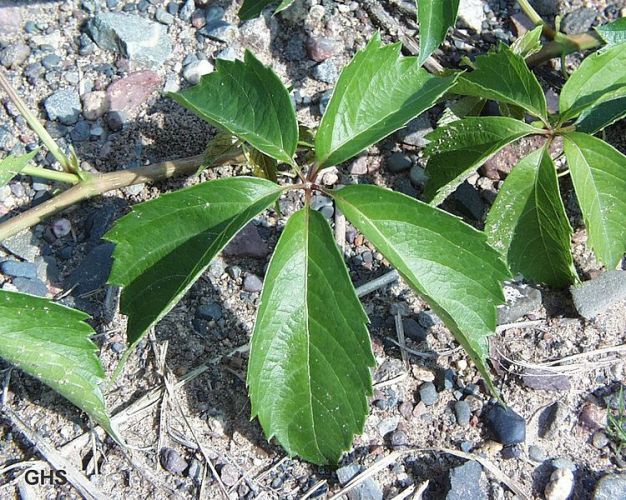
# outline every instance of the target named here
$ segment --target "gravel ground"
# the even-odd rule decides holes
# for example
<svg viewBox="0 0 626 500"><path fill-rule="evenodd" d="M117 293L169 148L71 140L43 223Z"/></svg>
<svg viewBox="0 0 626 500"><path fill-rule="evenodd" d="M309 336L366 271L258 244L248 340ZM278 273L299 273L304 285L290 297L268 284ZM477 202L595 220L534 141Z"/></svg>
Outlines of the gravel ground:
<svg viewBox="0 0 626 500"><path fill-rule="evenodd" d="M21 419L57 448L90 478L92 485L112 498L219 498L219 488L206 464L209 458L232 498L327 498L338 492L354 475L384 459L384 466L346 497L352 499L387 499L429 481L423 498L514 498L508 487L487 468L441 449L482 456L531 497L557 499L573 483L572 498L618 498L626 478L598 480L624 470L624 456L606 434L606 416L625 381L623 346L626 335L625 301L616 302L592 319L581 319L568 292L514 282L505 288L511 303L500 312L502 327L491 343L500 388L513 413L495 408L480 378L441 321L399 280L364 297L376 358L375 391L366 428L337 469L316 467L285 456L280 448L266 441L256 421L252 421L244 381L246 353L234 351L250 339L264 271L285 220L272 211L254 220L137 350L106 399L116 414L161 383L161 355L175 378L211 360L208 370L147 411L126 421L121 428L131 447L126 453L107 439L99 443L95 461L92 446L68 448L66 444L89 429L88 421L76 408L28 376L12 371L7 402ZM387 42L396 36L358 1L299 0L283 14L239 24L236 14L240 2L216 1L109 0L31 1L0 2L0 61L14 86L62 145L73 144L85 168L104 172L200 153L214 130L161 94L192 84L220 58L240 57L246 47L271 66L291 88L301 122L315 126L341 69L378 28ZM20 279L0 273L1 287L52 296L92 314L103 361L110 372L124 347L124 318L116 313L116 291L105 285L112 250L100 237L133 204L203 180L242 173L246 168L234 165L213 169L193 178L172 180L153 186L133 186L81 204L0 246L0 259L33 263L35 278ZM321 182L330 185L369 181L420 198L424 181L423 138L441 116L442 105L346 165L326 171ZM516 2L467 0L463 2L459 25L434 56L447 66L455 68L463 56L476 56L498 40L509 43L525 25ZM516 151L509 148L473 175L445 206L479 228ZM623 15L624 2L540 0L534 3L548 19L563 13L563 29L577 31ZM345 257L356 286L390 272L389 264L351 225L347 225ZM0 191L0 219L50 198L58 187L37 179L18 178ZM561 184L573 228L575 264L583 281L603 275L586 244L586 232L567 178ZM31 151L37 139L5 99L0 109L0 154ZM28 485L16 470L0 475L0 498L79 498L70 485ZM107 48L106 14L124 12L138 33L154 36L151 49L132 39L121 54ZM9 421L0 421L0 468L39 457ZM609 351L594 357L575 358L576 369L565 374L540 375L526 364L558 359L599 349ZM417 32L410 1L391 0L379 2L410 35ZM544 88L554 93L562 84L558 61L537 71ZM626 124L620 122L607 130L607 141L626 153ZM396 342L395 317L401 318L410 352L405 364ZM290 193L280 200L281 212L289 215L303 204L300 196ZM319 195L314 205L334 222L333 202ZM38 163L54 165L53 157L39 155ZM580 56L569 56L566 64L574 68ZM190 426L204 449L199 450Z"/></svg>

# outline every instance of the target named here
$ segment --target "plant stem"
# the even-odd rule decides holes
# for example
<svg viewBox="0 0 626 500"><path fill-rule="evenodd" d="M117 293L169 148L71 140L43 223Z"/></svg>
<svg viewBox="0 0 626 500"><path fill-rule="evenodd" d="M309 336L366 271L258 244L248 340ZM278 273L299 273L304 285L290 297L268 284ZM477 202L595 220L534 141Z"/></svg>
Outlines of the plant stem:
<svg viewBox="0 0 626 500"><path fill-rule="evenodd" d="M541 16L537 13L528 0L517 0L520 6L524 12L533 23L538 26L541 25L543 28L543 33L552 40L555 37L557 32L545 22Z"/></svg>
<svg viewBox="0 0 626 500"><path fill-rule="evenodd" d="M39 137L46 147L53 155L61 165L63 169L68 173L71 169L70 161L39 121L16 92L2 71L0 71L0 88L5 91L9 98L33 130Z"/></svg>
<svg viewBox="0 0 626 500"><path fill-rule="evenodd" d="M0 242L20 232L41 222L50 216L61 211L70 206L82 201L102 194L109 191L141 183L151 183L175 176L193 174L204 159L204 154L191 157L158 163L138 168L102 174L94 174L88 179L77 184L55 197L14 217L0 224ZM233 160L233 156L220 159L221 163Z"/></svg>
<svg viewBox="0 0 626 500"><path fill-rule="evenodd" d="M70 173L57 171L40 167L26 166L20 172L19 174L51 180L73 185L77 184L82 181L77 175Z"/></svg>
<svg viewBox="0 0 626 500"><path fill-rule="evenodd" d="M554 58L576 52L597 48L605 44L598 34L593 31L569 36L560 40L556 40L548 43L538 52L529 56L526 60L529 67L536 67Z"/></svg>

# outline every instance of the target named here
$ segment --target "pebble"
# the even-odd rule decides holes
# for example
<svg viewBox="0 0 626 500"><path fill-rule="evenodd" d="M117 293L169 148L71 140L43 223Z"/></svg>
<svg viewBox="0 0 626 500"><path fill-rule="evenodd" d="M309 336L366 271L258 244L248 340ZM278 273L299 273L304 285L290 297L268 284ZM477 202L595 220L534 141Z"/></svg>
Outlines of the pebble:
<svg viewBox="0 0 626 500"><path fill-rule="evenodd" d="M329 84L334 84L338 80L339 76L339 70L335 62L331 59L327 59L319 64L313 68L312 75L316 80Z"/></svg>
<svg viewBox="0 0 626 500"><path fill-rule="evenodd" d="M33 279L37 277L37 271L36 267L33 263L27 262L23 262L8 260L0 263L0 271L4 274L8 276L15 277L20 277L29 278Z"/></svg>
<svg viewBox="0 0 626 500"><path fill-rule="evenodd" d="M559 468L551 473L550 479L544 491L545 497L546 500L567 500L573 489L574 483L574 476L571 470L564 468Z"/></svg>
<svg viewBox="0 0 626 500"><path fill-rule="evenodd" d="M405 144L423 148L429 143L425 136L433 131L428 113L423 113L409 122L404 129L397 132L398 139Z"/></svg>
<svg viewBox="0 0 626 500"><path fill-rule="evenodd" d="M392 173L398 173L406 171L411 168L412 162L408 155L400 152L395 152L387 159L387 164L388 170Z"/></svg>
<svg viewBox="0 0 626 500"><path fill-rule="evenodd" d="M405 336L417 342L422 342L426 340L427 336L427 332L418 322L413 319L409 318L403 318L402 321L403 328Z"/></svg>
<svg viewBox="0 0 626 500"><path fill-rule="evenodd" d="M186 66L183 72L183 76L185 80L194 85L200 82L201 77L214 71L214 67L207 59L200 59L202 60L195 61L191 63Z"/></svg>
<svg viewBox="0 0 626 500"><path fill-rule="evenodd" d="M522 451L520 447L518 446L508 446L503 448L501 452L501 456L505 459L509 460L512 459L519 459L522 455Z"/></svg>
<svg viewBox="0 0 626 500"><path fill-rule="evenodd" d="M626 499L626 473L622 474L609 474L601 478L596 484L593 493L592 500L609 500Z"/></svg>
<svg viewBox="0 0 626 500"><path fill-rule="evenodd" d="M455 415L457 422L457 424L463 427L467 427L469 424L471 416L471 412L469 404L465 401L456 401L454 405L454 409Z"/></svg>
<svg viewBox="0 0 626 500"><path fill-rule="evenodd" d="M393 416L384 419L379 422L378 427L379 434L383 437L392 432L396 430L399 422L399 416Z"/></svg>
<svg viewBox="0 0 626 500"><path fill-rule="evenodd" d="M513 323L526 315L538 310L542 304L542 296L539 290L530 286L526 285L511 284L504 287L504 292L506 300L506 304L498 307L498 325Z"/></svg>
<svg viewBox="0 0 626 500"><path fill-rule="evenodd" d="M50 120L57 120L66 125L73 125L78 121L82 108L79 95L74 89L63 89L55 92L44 101L44 106Z"/></svg>
<svg viewBox="0 0 626 500"><path fill-rule="evenodd" d="M437 391L435 385L431 382L426 382L420 386L419 390L420 400L427 406L431 406L435 404L438 400L438 396Z"/></svg>
<svg viewBox="0 0 626 500"><path fill-rule="evenodd" d="M0 148L8 152L13 148L15 144L15 140L13 132L6 126L2 125L0 128ZM0 200L1 201L5 200Z"/></svg>
<svg viewBox="0 0 626 500"><path fill-rule="evenodd" d="M495 404L488 413L486 419L487 426L493 434L496 440L503 445L508 446L520 443L524 441L526 437L526 424L524 418L510 408L506 408L499 404Z"/></svg>
<svg viewBox="0 0 626 500"><path fill-rule="evenodd" d="M219 52L215 55L215 59L218 59L230 61L234 61L237 57L237 53L235 49L231 47L227 47Z"/></svg>
<svg viewBox="0 0 626 500"><path fill-rule="evenodd" d="M237 482L240 476L238 469L233 465L227 464L222 467L220 473L220 477L225 486L230 487L234 486Z"/></svg>
<svg viewBox="0 0 626 500"><path fill-rule="evenodd" d="M47 285L38 279L34 278L17 277L13 279L13 284L20 292L42 297L46 297L48 293Z"/></svg>
<svg viewBox="0 0 626 500"><path fill-rule="evenodd" d="M106 91L110 110L129 113L135 110L142 104L155 92L162 86L162 80L159 74L150 70L143 70L131 74L124 78L117 80L108 87Z"/></svg>
<svg viewBox="0 0 626 500"><path fill-rule="evenodd" d="M575 472L576 470L576 466L571 460L564 458L556 458L551 461L551 465L556 469L567 469L571 471L571 472Z"/></svg>
<svg viewBox="0 0 626 500"><path fill-rule="evenodd" d="M539 463L543 462L547 459L547 455L543 448L539 446L535 445L530 445L528 449L528 455L529 459L535 462Z"/></svg>
<svg viewBox="0 0 626 500"><path fill-rule="evenodd" d="M208 304L202 305L198 308L196 312L196 316L201 319L219 321L217 320L221 319L223 314L221 306L215 302L212 302Z"/></svg>
<svg viewBox="0 0 626 500"><path fill-rule="evenodd" d="M257 276L253 274L248 274L244 279L243 286L244 290L251 293L256 293L261 291L263 284L261 279Z"/></svg>
<svg viewBox="0 0 626 500"><path fill-rule="evenodd" d="M455 198L457 208L462 212L475 220L482 220L486 210L486 206L477 189L466 181L460 184L454 193L454 200Z"/></svg>
<svg viewBox="0 0 626 500"><path fill-rule="evenodd" d="M417 187L423 187L428 180L428 176L425 171L423 167L419 165L414 165L410 170L409 174L410 180L413 185Z"/></svg>
<svg viewBox="0 0 626 500"><path fill-rule="evenodd" d="M311 59L317 62L322 62L334 56L341 49L341 44L335 40L329 38L312 36L313 37L307 38L306 47L308 55Z"/></svg>
<svg viewBox="0 0 626 500"><path fill-rule="evenodd" d="M371 477L369 477L360 484L345 494L349 500L383 500L383 494L381 489L377 482ZM350 464L335 470L340 484L343 486L364 470L363 468L356 464Z"/></svg>
<svg viewBox="0 0 626 500"><path fill-rule="evenodd" d="M626 271L612 270L600 274L599 276L576 287L572 286L570 289L575 307L579 314L586 319L591 319L615 304L626 299Z"/></svg>
<svg viewBox="0 0 626 500"><path fill-rule="evenodd" d="M14 255L26 261L32 262L39 254L39 249L37 245L37 241L30 229L22 232L5 240L0 243L4 248Z"/></svg>
<svg viewBox="0 0 626 500"><path fill-rule="evenodd" d="M592 439L592 443L595 448L600 449L604 448L609 444L609 440L607 436L604 432L600 431L597 431L593 434Z"/></svg>
<svg viewBox="0 0 626 500"><path fill-rule="evenodd" d="M6 47L0 51L0 64L8 69L16 69L22 65L27 60L31 53L30 49L27 45L21 44L13 44Z"/></svg>
<svg viewBox="0 0 626 500"><path fill-rule="evenodd" d="M82 97L82 102L83 116L88 120L95 121L106 113L108 109L107 95L105 91L95 91L86 93Z"/></svg>
<svg viewBox="0 0 626 500"><path fill-rule="evenodd" d="M112 131L117 132L122 130L129 120L128 116L125 112L115 111L111 111L106 114L106 120L107 124Z"/></svg>
<svg viewBox="0 0 626 500"><path fill-rule="evenodd" d="M409 445L409 438L405 432L400 430L395 430L397 431L393 431L389 439L389 443L392 448L401 448Z"/></svg>
<svg viewBox="0 0 626 500"><path fill-rule="evenodd" d="M593 8L582 7L569 13L564 16L561 22L561 30L565 33L570 35L573 34L583 33L589 30L596 19L597 13Z"/></svg>
<svg viewBox="0 0 626 500"><path fill-rule="evenodd" d="M122 56L154 69L162 66L172 51L172 45L167 33L167 28L163 25L143 18L137 15L130 15L121 13L105 12L97 15L88 22L87 29L92 38L101 49L121 53Z"/></svg>
<svg viewBox="0 0 626 500"><path fill-rule="evenodd" d="M269 254L270 250L268 245L262 238L256 225L250 222L236 235L224 249L223 254L227 256L237 257L264 258Z"/></svg>
<svg viewBox="0 0 626 500"><path fill-rule="evenodd" d="M61 59L58 55L54 54L49 54L43 58L41 62L44 67L49 70L56 68L60 65Z"/></svg>
<svg viewBox="0 0 626 500"><path fill-rule="evenodd" d="M70 136L73 142L81 142L88 141L91 136L91 127L89 123L85 120L81 120L74 126L70 132Z"/></svg>
<svg viewBox="0 0 626 500"><path fill-rule="evenodd" d="M450 489L446 496L446 500L487 500L487 493L480 487L482 472L482 467L476 460L470 460L460 466L451 469L449 475Z"/></svg>
<svg viewBox="0 0 626 500"><path fill-rule="evenodd" d="M179 10L178 14L180 19L183 21L189 21L192 15L195 10L195 5L194 0L186 0L183 5Z"/></svg>
<svg viewBox="0 0 626 500"><path fill-rule="evenodd" d="M479 34L481 33L484 21L486 21L486 17L483 0L460 0L458 15L460 24L461 24L473 30Z"/></svg>
<svg viewBox="0 0 626 500"><path fill-rule="evenodd" d="M161 464L166 471L176 474L181 474L187 469L188 465L187 463L180 455L175 449L169 448L163 448L161 454Z"/></svg>
<svg viewBox="0 0 626 500"><path fill-rule="evenodd" d="M160 23L166 25L171 25L174 21L174 15L173 15L164 9L159 7L156 11L155 15L155 19Z"/></svg>
<svg viewBox="0 0 626 500"><path fill-rule="evenodd" d="M88 295L104 286L109 276L112 264L112 255L114 248L114 244L106 242L94 247L85 257L79 265L67 278L65 284L66 289L74 287L72 292L74 296Z"/></svg>
<svg viewBox="0 0 626 500"><path fill-rule="evenodd" d="M551 16L559 13L559 0L533 0L531 3L540 15Z"/></svg>
<svg viewBox="0 0 626 500"><path fill-rule="evenodd" d="M534 390L559 391L567 391L572 387L569 378L565 375L556 373L549 371L533 368L526 368L521 376L524 385Z"/></svg>
<svg viewBox="0 0 626 500"><path fill-rule="evenodd" d="M211 39L220 42L231 44L235 42L238 37L238 32L237 28L224 21L214 21L206 23L208 24L198 31L198 33Z"/></svg>
<svg viewBox="0 0 626 500"><path fill-rule="evenodd" d="M203 467L200 461L195 458L191 460L187 473L187 475L194 483L199 484L202 482L202 475L204 471Z"/></svg>
<svg viewBox="0 0 626 500"><path fill-rule="evenodd" d="M66 236L70 233L72 228L71 224L69 220L65 218L61 218L56 220L52 223L52 230L54 234L57 238L61 238Z"/></svg>
<svg viewBox="0 0 626 500"><path fill-rule="evenodd" d="M331 89L327 91L320 97L319 106L320 115L323 115L330 101L332 94L332 89Z"/></svg>

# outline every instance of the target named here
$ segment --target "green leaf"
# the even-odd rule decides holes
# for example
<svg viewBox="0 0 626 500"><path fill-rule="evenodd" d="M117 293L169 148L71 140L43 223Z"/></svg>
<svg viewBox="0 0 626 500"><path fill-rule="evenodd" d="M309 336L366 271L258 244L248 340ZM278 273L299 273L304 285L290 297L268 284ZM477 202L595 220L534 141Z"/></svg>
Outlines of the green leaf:
<svg viewBox="0 0 626 500"><path fill-rule="evenodd" d="M418 0L417 3L419 28L420 42L420 50L418 64L421 66L443 41L449 28L455 24L459 6L459 0Z"/></svg>
<svg viewBox="0 0 626 500"><path fill-rule="evenodd" d="M296 454L315 464L337 463L343 451L351 447L354 434L362 432L368 409L367 397L372 391L369 367L375 364L367 329L367 317L357 297L342 257L336 246L330 227L321 214L306 207L291 216L281 236L268 269L252 340L247 380L252 406L252 417L257 416L268 438L275 437L290 455Z"/></svg>
<svg viewBox="0 0 626 500"><path fill-rule="evenodd" d="M574 283L577 279L572 260L571 247L571 237L572 231L560 195L555 167L545 146L522 159L512 170L504 182L487 218L485 229L490 244L502 253L512 273L520 273L530 280L559 287Z"/></svg>
<svg viewBox="0 0 626 500"><path fill-rule="evenodd" d="M476 70L461 75L452 92L463 95L469 95L491 99L522 107L532 114L545 119L547 115L547 106L545 96L541 87L535 76L530 70L521 56L516 54L506 45L500 44L498 51L477 57L475 63Z"/></svg>
<svg viewBox="0 0 626 500"><path fill-rule="evenodd" d="M507 269L496 251L487 245L485 235L464 223L459 219L442 211L404 195L371 185L353 185L332 193L338 207L346 217L389 261L420 296L431 306L465 349L485 378L493 392L497 392L492 384L485 360L488 354L487 336L496 328L496 306L504 301L500 282L509 276Z"/></svg>
<svg viewBox="0 0 626 500"><path fill-rule="evenodd" d="M134 206L132 212L119 220L105 238L116 243L112 273L109 282L123 287L120 308L122 313L128 316L127 337L133 345L156 323L169 312L204 271L212 260L236 234L253 218L278 199L282 189L272 182L262 179L243 177L234 177L215 180L163 195L156 199Z"/></svg>
<svg viewBox="0 0 626 500"><path fill-rule="evenodd" d="M626 181L626 156L602 140L587 134L579 133L570 133L563 136L564 148L577 197L588 232L588 242L598 258L608 269L614 269L626 251Z"/></svg>
<svg viewBox="0 0 626 500"><path fill-rule="evenodd" d="M576 122L576 131L594 134L600 131L626 116L626 94L614 99L604 100L594 106L583 111Z"/></svg>
<svg viewBox="0 0 626 500"><path fill-rule="evenodd" d="M39 148L23 155L18 156L10 155L0 161L0 187L6 185L13 177L21 172L38 152Z"/></svg>
<svg viewBox="0 0 626 500"><path fill-rule="evenodd" d="M430 178L426 186L424 197L433 204L438 205L461 184L471 171L479 167L488 159L507 145L527 135L541 132L540 130L519 120L505 117L471 117L455 121L443 127L438 128L426 137L431 141L427 146L426 153L429 157L426 172Z"/></svg>
<svg viewBox="0 0 626 500"><path fill-rule="evenodd" d="M585 58L578 68L570 76L560 93L559 106L562 121L574 118L586 109L591 107L605 99L606 95L611 94L615 98L626 94L626 53L625 46L615 46L606 50L598 51Z"/></svg>
<svg viewBox="0 0 626 500"><path fill-rule="evenodd" d="M511 44L511 51L515 54L521 56L522 58L526 58L540 50L542 46L541 41L543 26L536 26L535 28L525 33Z"/></svg>
<svg viewBox="0 0 626 500"><path fill-rule="evenodd" d="M376 34L364 50L360 51L342 72L316 135L316 152L318 165L323 168L342 163L402 127L410 120L432 106L454 83L456 77L435 77L419 67L415 57L402 57L400 53L401 43L381 47L380 35Z"/></svg>
<svg viewBox="0 0 626 500"><path fill-rule="evenodd" d="M276 3L276 0L244 0L243 4L238 13L240 20L245 21L258 17L267 6ZM292 4L296 0L282 0L274 12L275 14L284 10Z"/></svg>
<svg viewBox="0 0 626 500"><path fill-rule="evenodd" d="M605 42L610 46L620 44L626 42L626 17L622 17L610 23L595 27L595 29Z"/></svg>
<svg viewBox="0 0 626 500"><path fill-rule="evenodd" d="M244 146L243 151L248 165L252 168L254 176L266 179L278 184L277 171L277 161L253 148L248 148Z"/></svg>
<svg viewBox="0 0 626 500"><path fill-rule="evenodd" d="M121 442L109 419L100 385L104 379L104 372L97 355L98 348L89 338L96 333L85 321L89 316L80 311L68 308L45 299L24 294L0 290L0 356L25 372L43 382L85 412L114 438Z"/></svg>
<svg viewBox="0 0 626 500"><path fill-rule="evenodd" d="M200 174L204 170L218 164L224 159L233 157L236 153L241 151L241 144L239 140L231 134L220 131L209 141L205 150L203 160L196 174Z"/></svg>
<svg viewBox="0 0 626 500"><path fill-rule="evenodd" d="M279 161L292 164L298 141L298 126L294 108L287 90L278 77L270 68L266 67L247 50L243 62L238 60L232 61L218 59L216 63L216 71L202 77L199 85L168 95L180 104L215 126L226 130L271 157Z"/></svg>

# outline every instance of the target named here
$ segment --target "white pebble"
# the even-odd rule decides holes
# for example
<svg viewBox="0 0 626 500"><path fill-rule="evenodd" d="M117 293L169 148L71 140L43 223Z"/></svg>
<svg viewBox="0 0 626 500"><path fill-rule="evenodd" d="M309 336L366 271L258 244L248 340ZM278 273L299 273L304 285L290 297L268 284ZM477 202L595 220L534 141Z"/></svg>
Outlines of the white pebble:
<svg viewBox="0 0 626 500"><path fill-rule="evenodd" d="M570 495L573 489L574 483L574 477L571 470L564 468L558 468L550 475L550 480L545 489L545 496L546 500L566 500Z"/></svg>

